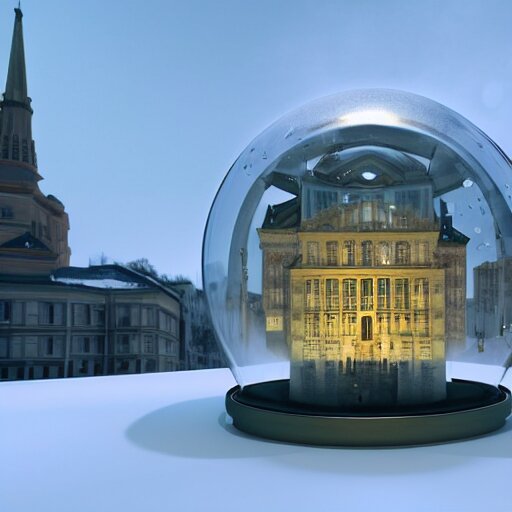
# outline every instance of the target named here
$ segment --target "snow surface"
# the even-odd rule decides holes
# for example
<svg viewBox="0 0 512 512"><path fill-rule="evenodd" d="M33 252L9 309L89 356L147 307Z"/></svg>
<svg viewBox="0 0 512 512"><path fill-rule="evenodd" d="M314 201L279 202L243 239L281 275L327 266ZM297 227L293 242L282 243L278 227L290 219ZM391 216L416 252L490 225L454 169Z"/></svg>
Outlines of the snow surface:
<svg viewBox="0 0 512 512"><path fill-rule="evenodd" d="M389 449L353 449L303 446L257 439L236 430L224 412L224 393L236 383L227 369L195 371L37 381L3 382L0 397L0 446L3 467L0 490L2 512L29 512L37 510L56 512L133 512L165 510L222 512L301 511L392 512L510 512L512 506L509 489L512 470L512 423L490 435L441 445ZM474 378L480 375L465 367ZM477 373L482 365L473 365Z"/></svg>

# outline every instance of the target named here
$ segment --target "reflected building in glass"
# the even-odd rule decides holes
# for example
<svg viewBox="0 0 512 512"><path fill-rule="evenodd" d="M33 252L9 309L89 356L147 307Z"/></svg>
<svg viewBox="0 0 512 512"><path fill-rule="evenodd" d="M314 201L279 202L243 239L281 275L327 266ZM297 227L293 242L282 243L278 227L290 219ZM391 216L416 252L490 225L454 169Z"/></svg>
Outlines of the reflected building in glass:
<svg viewBox="0 0 512 512"><path fill-rule="evenodd" d="M299 402L323 405L366 406L427 403L442 400L446 397L445 359L448 348L464 341L466 282L465 277L467 237L453 228L446 206L441 200L437 215L434 209L433 185L422 162L406 154L384 148L358 148L324 156L301 178L286 184L285 190L294 194L294 198L284 203L269 207L262 227L258 230L263 257L263 303L266 320L267 343L273 351L290 355L290 399Z"/></svg>

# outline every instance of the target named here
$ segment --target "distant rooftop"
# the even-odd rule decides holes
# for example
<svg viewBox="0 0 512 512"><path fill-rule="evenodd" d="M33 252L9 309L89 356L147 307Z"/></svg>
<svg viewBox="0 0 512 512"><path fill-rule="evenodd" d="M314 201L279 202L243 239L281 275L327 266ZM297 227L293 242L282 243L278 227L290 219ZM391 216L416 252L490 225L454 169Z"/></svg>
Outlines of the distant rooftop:
<svg viewBox="0 0 512 512"><path fill-rule="evenodd" d="M0 281L4 282L40 285L42 284L51 285L80 287L96 289L126 290L149 289L156 288L175 299L179 301L179 293L171 288L162 284L156 280L124 266L115 264L110 265L102 265L86 267L65 267L57 269L49 276L35 276L13 275L0 274Z"/></svg>
<svg viewBox="0 0 512 512"><path fill-rule="evenodd" d="M98 288L146 288L151 287L151 284L145 276L119 265L100 265L102 266L78 267L66 267L58 269L52 274L51 279L54 281L66 284Z"/></svg>

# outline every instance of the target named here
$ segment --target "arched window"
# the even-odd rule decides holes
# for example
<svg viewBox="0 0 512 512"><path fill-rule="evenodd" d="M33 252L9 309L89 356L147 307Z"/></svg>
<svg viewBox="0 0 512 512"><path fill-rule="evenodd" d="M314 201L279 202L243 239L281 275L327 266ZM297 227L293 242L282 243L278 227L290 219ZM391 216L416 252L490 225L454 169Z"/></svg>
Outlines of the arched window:
<svg viewBox="0 0 512 512"><path fill-rule="evenodd" d="M410 246L409 242L404 241L396 242L395 263L398 265L406 265L410 264Z"/></svg>
<svg viewBox="0 0 512 512"><path fill-rule="evenodd" d="M308 240L307 245L307 264L310 265L318 265L319 263L319 243L317 242L309 242Z"/></svg>
<svg viewBox="0 0 512 512"><path fill-rule="evenodd" d="M421 265L428 264L430 259L429 256L429 243L427 242L421 242L419 243L418 252L418 263Z"/></svg>
<svg viewBox="0 0 512 512"><path fill-rule="evenodd" d="M327 265L332 266L337 266L338 264L338 242L336 241L327 241L326 245L327 259Z"/></svg>
<svg viewBox="0 0 512 512"><path fill-rule="evenodd" d="M377 246L376 261L376 265L389 265L390 263L390 247L388 242L379 242Z"/></svg>
<svg viewBox="0 0 512 512"><path fill-rule="evenodd" d="M361 336L363 341L373 340L373 330L372 317L370 316L363 316L361 319Z"/></svg>
<svg viewBox="0 0 512 512"><path fill-rule="evenodd" d="M355 265L355 242L352 240L346 240L343 244L343 265L346 265L351 266Z"/></svg>
<svg viewBox="0 0 512 512"><path fill-rule="evenodd" d="M373 264L373 245L372 241L363 241L362 244L362 265L365 266L372 266Z"/></svg>

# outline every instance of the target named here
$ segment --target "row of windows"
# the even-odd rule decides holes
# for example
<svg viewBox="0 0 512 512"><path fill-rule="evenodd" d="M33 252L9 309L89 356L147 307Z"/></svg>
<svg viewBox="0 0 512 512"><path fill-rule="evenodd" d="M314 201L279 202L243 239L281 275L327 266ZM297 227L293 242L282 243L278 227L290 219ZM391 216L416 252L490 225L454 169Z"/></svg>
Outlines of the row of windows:
<svg viewBox="0 0 512 512"><path fill-rule="evenodd" d="M64 377L64 364L54 364L52 365L16 366L0 368L0 380L15 380L60 378ZM146 373L159 371L157 360L152 358L136 359L125 359L119 358L108 360L108 374ZM104 374L103 363L101 360L93 359L70 360L67 366L68 373L68 377L102 375ZM160 362L160 371L176 371L180 369L179 360L168 358Z"/></svg>
<svg viewBox="0 0 512 512"><path fill-rule="evenodd" d="M142 306L140 309L138 305L118 305L116 309L116 325L119 327L143 326L152 327L157 327L162 330L169 332L174 336L178 337L178 321L175 317L161 310L151 307Z"/></svg>
<svg viewBox="0 0 512 512"><path fill-rule="evenodd" d="M14 336L10 338L4 337L0 338L0 357L6 358L55 357L64 357L65 353L65 336L61 335L44 335L40 336ZM104 354L104 336L72 336L71 354L81 353Z"/></svg>
<svg viewBox="0 0 512 512"><path fill-rule="evenodd" d="M354 310L371 311L375 309L390 309L392 305L395 310L414 309L428 309L430 301L429 282L428 278L417 278L413 279L403 278L367 278L361 279L347 278L341 280L341 291L339 279L334 278L325 280L315 279L304 280L304 309L309 310L338 310L341 304L343 310ZM435 286L435 292L440 293L440 286ZM412 287L412 301L411 298L411 285Z"/></svg>
<svg viewBox="0 0 512 512"><path fill-rule="evenodd" d="M28 358L51 357L65 357L65 337L62 335L42 336L26 336L0 337L0 358ZM105 350L105 336L83 336L72 336L71 343L71 354L92 354L103 355ZM158 353L179 356L179 341L148 335L143 335L142 342L142 352L150 354ZM139 336L135 334L121 334L116 336L116 353L140 353Z"/></svg>
<svg viewBox="0 0 512 512"><path fill-rule="evenodd" d="M408 313L378 313L375 317L368 315L361 315L358 321L358 315L354 313L327 313L323 314L317 313L306 313L304 317L304 335L306 339L315 338L337 338L341 336L360 336L362 340L373 340L374 334L383 335L395 334L401 335L430 336L430 314L428 310L416 311L412 314Z"/></svg>
<svg viewBox="0 0 512 512"><path fill-rule="evenodd" d="M112 359L109 363L109 373L122 374L147 373L159 371L156 359L146 358L142 361L138 359L126 359L118 358L114 361ZM160 371L176 371L180 369L180 365L178 360L169 358L160 363Z"/></svg>
<svg viewBox="0 0 512 512"><path fill-rule="evenodd" d="M58 302L14 302L5 300L0 302L0 323L10 323L16 325L49 325L64 326L66 322L66 304ZM169 332L174 336L178 337L179 332L177 319L173 316L160 310L155 307L134 305L116 305L116 326L121 327L129 327L133 326L154 327ZM72 326L105 326L105 306L100 304L75 303L71 305Z"/></svg>
<svg viewBox="0 0 512 512"><path fill-rule="evenodd" d="M179 343L178 341L165 338L159 336L155 337L151 335L143 335L142 342L142 349L144 353L156 353L177 356L179 355ZM116 338L116 354L122 354L137 353L140 351L139 346L139 336L135 334L119 334Z"/></svg>
<svg viewBox="0 0 512 512"><path fill-rule="evenodd" d="M65 303L59 302L14 302L13 301L0 301L0 322L18 325L65 325L66 321L66 307ZM104 325L105 318L104 305L84 304L79 303L71 305L72 321L72 325L76 326L95 325Z"/></svg>
<svg viewBox="0 0 512 512"><path fill-rule="evenodd" d="M23 366L19 367L4 367L0 368L0 380L18 380L60 378L64 377L64 365L37 365L28 367Z"/></svg>
<svg viewBox="0 0 512 512"><path fill-rule="evenodd" d="M392 188L383 192L379 190L371 191L365 190L360 193L341 189L335 190L322 190L308 186L303 190L303 208L307 219L312 218L321 212L329 209L337 205L344 205L339 210L339 214L342 220L342 225L356 225L374 223L378 225L391 227L397 225L406 228L408 224L408 215L413 220L425 220L431 218L432 191L428 186L415 186L413 188L397 190Z"/></svg>
<svg viewBox="0 0 512 512"><path fill-rule="evenodd" d="M324 362L326 372L334 370L334 366L340 363L343 354L339 346L332 345L322 346L320 343L310 342L304 344L302 354L304 362L309 364L317 362ZM432 348L430 344L421 342L413 347L412 342L406 341L399 343L395 343L391 342L389 347L391 352L390 357L394 360L398 359L402 361L416 357L421 360L432 360ZM370 344L366 346L366 357L378 359L382 358L382 346L380 343L376 345ZM351 357L346 357L346 364L350 369L351 363ZM386 361L386 357L382 360ZM355 365L358 362L354 361Z"/></svg>
<svg viewBox="0 0 512 512"><path fill-rule="evenodd" d="M409 265L413 264L424 265L430 263L430 248L428 242L419 242L414 261L411 257L411 242L404 241L375 243L369 239L358 244L353 240L346 240L341 243L337 241L326 241L324 250L325 257L321 259L320 242L310 240L306 244L306 265L347 266L353 266L357 265L366 266L401 265Z"/></svg>
<svg viewBox="0 0 512 512"><path fill-rule="evenodd" d="M24 337L18 336L14 336L10 338L4 337L0 338L0 358L28 358L51 357L64 357L65 340L64 336L28 336Z"/></svg>

